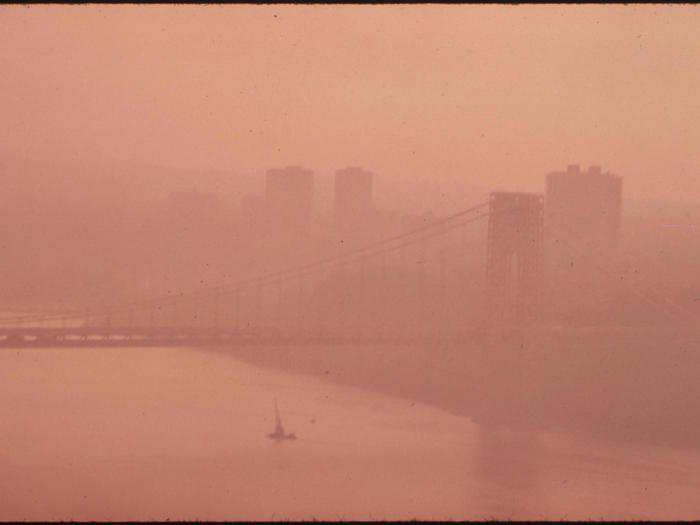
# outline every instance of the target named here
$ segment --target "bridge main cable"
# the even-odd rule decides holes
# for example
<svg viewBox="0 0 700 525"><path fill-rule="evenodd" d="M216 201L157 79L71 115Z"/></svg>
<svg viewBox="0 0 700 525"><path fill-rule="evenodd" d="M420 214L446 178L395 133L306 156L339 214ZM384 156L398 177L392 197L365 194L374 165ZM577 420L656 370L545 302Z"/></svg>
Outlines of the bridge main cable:
<svg viewBox="0 0 700 525"><path fill-rule="evenodd" d="M389 249L375 251L367 254L371 250L398 241L412 237L419 233L428 231L448 224L454 220L489 206L489 202L483 202L471 207L420 227L415 228L406 232L376 241L337 256L329 257L288 269L281 270L238 282L224 284L184 293L163 295L145 300L119 304L105 308L100 312L92 312L91 316L98 317L136 310L140 311L146 308L166 305L188 299L194 299L211 296L217 293L232 293L251 286L275 284L283 281L312 273L314 269L365 254L370 257L402 248L424 240L442 235L454 229L488 216L489 212L476 216L473 220L463 221L449 226L435 233L425 235ZM85 316L80 312L75 311L67 315L27 316L18 316L14 318L3 318L2 322L14 321L24 323L34 321L61 321L81 319Z"/></svg>
<svg viewBox="0 0 700 525"><path fill-rule="evenodd" d="M671 311L663 305L656 301L647 293L640 291L629 282L624 280L620 281L611 269L607 268L597 260L596 255L578 247L572 239L575 235L567 228L560 227L556 229L550 225L545 225L545 230L557 235L557 239L578 255L589 261L598 271L615 282L619 283L632 294L653 307L660 309L669 319L673 320L683 316L687 319L698 321L698 316L693 312L684 308L665 297L661 298L682 315L681 316Z"/></svg>

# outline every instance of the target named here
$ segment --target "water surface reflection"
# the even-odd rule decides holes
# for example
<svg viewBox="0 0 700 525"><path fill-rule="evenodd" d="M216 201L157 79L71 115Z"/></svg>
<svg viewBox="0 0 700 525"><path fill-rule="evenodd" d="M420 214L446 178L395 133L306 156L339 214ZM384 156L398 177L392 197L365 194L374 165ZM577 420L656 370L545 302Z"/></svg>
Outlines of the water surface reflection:
<svg viewBox="0 0 700 525"><path fill-rule="evenodd" d="M5 390L0 406L0 463L4 474L0 479L0 519L62 520L197 519L360 519L599 518L691 518L699 515L700 456L693 452L587 443L570 437L486 429L436 408L359 389L338 386L319 378L264 370L237 361L224 354L175 349L116 349L0 350L0 380ZM275 442L265 437L274 427L273 399L277 397L286 429L300 438L293 442Z"/></svg>

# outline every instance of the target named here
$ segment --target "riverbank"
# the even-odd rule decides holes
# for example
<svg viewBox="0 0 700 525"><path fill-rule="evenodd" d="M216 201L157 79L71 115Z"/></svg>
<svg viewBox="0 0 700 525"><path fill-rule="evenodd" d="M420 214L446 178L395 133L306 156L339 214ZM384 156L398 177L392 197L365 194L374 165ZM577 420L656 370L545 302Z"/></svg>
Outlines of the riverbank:
<svg viewBox="0 0 700 525"><path fill-rule="evenodd" d="M687 448L700 448L697 438L699 427L695 414L700 413L700 341L697 331L661 331L622 329L609 331L580 331L534 332L520 331L475 335L468 341L427 344L372 346L283 346L267 348L244 346L219 350L256 365L322 376L339 384L361 387L437 406L486 426L502 425L516 429L558 430L602 438Z"/></svg>
<svg viewBox="0 0 700 525"><path fill-rule="evenodd" d="M205 352L186 347L96 348L48 348L0 350L0 374L5 402L0 405L3 430L0 434L0 521L128 521L148 519L166 521L407 520L689 520L700 514L700 452L600 442L556 433L493 432L433 406L360 388L347 388L310 375L275 371L246 363L225 351ZM285 429L297 433L295 442L279 443L266 438L274 426L274 398L278 398ZM364 354L346 346L331 351L359 357ZM385 382L400 372L401 368L380 379ZM290 355L314 357L296 349ZM343 371L331 368L328 377Z"/></svg>

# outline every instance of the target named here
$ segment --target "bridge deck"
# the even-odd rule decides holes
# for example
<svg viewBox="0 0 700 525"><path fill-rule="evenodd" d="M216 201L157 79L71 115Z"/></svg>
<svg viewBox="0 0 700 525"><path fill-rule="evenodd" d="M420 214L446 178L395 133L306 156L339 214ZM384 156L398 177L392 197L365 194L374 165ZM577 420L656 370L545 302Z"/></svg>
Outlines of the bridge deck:
<svg viewBox="0 0 700 525"><path fill-rule="evenodd" d="M458 332L385 334L379 333L338 333L299 331L283 331L272 328L261 328L249 330L223 328L177 327L77 327L59 328L31 327L0 327L0 348L99 347L180 346L245 345L264 346L287 345L315 345L400 344L418 343L433 344L439 341L465 342L470 340L508 337L513 335L543 333L551 335L564 334L570 335L613 334L632 331L657 333L667 331L676 336L683 332L696 341L699 329L694 325L676 325L659 327L596 326L584 327L535 326L500 327L496 329L482 328L467 328Z"/></svg>

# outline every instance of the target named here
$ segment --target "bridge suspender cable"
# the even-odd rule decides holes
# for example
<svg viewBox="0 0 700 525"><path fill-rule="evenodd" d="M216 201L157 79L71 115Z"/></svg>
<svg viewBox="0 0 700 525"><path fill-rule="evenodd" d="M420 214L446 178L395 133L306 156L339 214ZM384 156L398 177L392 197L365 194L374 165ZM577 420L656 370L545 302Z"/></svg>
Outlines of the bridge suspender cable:
<svg viewBox="0 0 700 525"><path fill-rule="evenodd" d="M200 290L174 295L169 294L141 301L120 304L105 308L102 314L96 312L94 316L99 317L107 312L114 314L132 311L140 311L147 308L171 304L185 300L205 297L215 293L234 293L253 286L275 284L289 279L311 274L317 268L337 263L364 254L369 257L402 248L430 238L436 237L481 218L488 216L488 213L479 215L472 220L449 225L450 222L488 206L488 202L483 202L439 220L397 235L374 242L334 257L330 257L289 269L281 270L239 282L215 286ZM79 320L83 318L82 314L74 312L64 314L46 315L21 315L2 319L3 323L12 322L24 323L52 321ZM433 234L425 235L387 250L377 250L367 253L374 248L412 237L418 233L432 230L441 226L446 227Z"/></svg>
<svg viewBox="0 0 700 525"><path fill-rule="evenodd" d="M575 236L568 231L568 235L564 235L562 229L557 229L551 226L545 225L545 229L557 235L557 239L563 242L567 247L593 264L598 271L620 284L634 295L650 305L661 310L669 319L677 319L682 316L688 319L698 321L698 315L672 302L667 298L663 299L683 315L680 316L672 311L660 304L647 294L638 290L627 281L618 281L614 272L604 266L596 259L594 254L579 248L570 239Z"/></svg>

